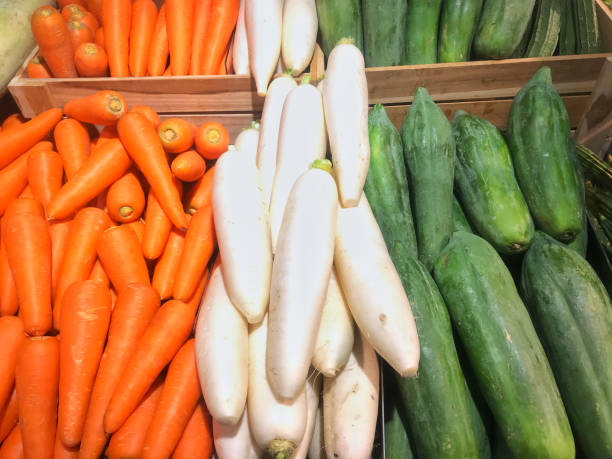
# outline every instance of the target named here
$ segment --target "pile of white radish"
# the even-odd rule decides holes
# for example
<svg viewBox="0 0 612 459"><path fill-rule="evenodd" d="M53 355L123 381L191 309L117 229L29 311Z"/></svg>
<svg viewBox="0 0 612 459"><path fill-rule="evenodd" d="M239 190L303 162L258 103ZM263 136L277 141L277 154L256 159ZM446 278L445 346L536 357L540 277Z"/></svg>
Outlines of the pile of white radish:
<svg viewBox="0 0 612 459"><path fill-rule="evenodd" d="M306 77L299 86L289 75L282 76L271 82L260 125L254 124L239 135L232 149L218 158L213 181L212 202L219 257L214 267L201 305L195 333L197 365L205 401L212 416L215 447L219 458L259 458L266 452L275 458L370 458L377 421L379 390L379 370L376 352L404 377L416 375L420 352L415 323L408 300L362 189L370 162L367 129L368 104L363 57L354 45L342 42L332 52L323 86L314 87ZM290 3L302 4L310 2L285 0L285 11ZM325 159L329 143L332 161ZM245 0L246 15L252 0Z"/></svg>

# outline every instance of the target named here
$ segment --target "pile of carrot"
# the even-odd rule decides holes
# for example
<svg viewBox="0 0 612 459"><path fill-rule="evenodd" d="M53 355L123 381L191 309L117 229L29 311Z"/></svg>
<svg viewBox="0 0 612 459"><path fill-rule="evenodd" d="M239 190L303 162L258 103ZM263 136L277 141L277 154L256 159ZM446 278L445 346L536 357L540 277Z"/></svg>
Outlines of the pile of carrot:
<svg viewBox="0 0 612 459"><path fill-rule="evenodd" d="M211 457L213 447L211 419L201 394L192 333L197 312L217 247L212 217L211 190L215 159L228 149L229 135L220 123L206 123L198 127L182 119L163 120L148 106L128 107L122 95L112 91L101 91L44 112L28 121L14 114L0 125L0 398L0 458L72 458L125 457L174 458Z"/></svg>

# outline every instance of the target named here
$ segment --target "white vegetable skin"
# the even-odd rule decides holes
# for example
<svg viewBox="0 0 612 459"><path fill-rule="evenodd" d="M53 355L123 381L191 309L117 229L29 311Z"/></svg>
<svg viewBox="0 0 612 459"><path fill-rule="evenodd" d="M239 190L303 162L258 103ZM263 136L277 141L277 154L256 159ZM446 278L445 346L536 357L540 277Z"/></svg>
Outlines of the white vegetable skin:
<svg viewBox="0 0 612 459"><path fill-rule="evenodd" d="M323 309L312 360L313 366L326 377L334 377L345 365L353 347L354 340L353 319L346 303L345 297L339 285L335 268L331 272L327 293Z"/></svg>
<svg viewBox="0 0 612 459"><path fill-rule="evenodd" d="M237 136L234 143L235 148L247 154L251 157L253 161L256 161L257 148L260 134L259 123L253 122L251 126L241 131Z"/></svg>
<svg viewBox="0 0 612 459"><path fill-rule="evenodd" d="M379 369L376 355L370 344L357 332L355 339L355 344L346 366L335 378L325 378L323 393L323 422L325 451L328 458L366 459L371 457L378 413L379 381Z"/></svg>
<svg viewBox="0 0 612 459"><path fill-rule="evenodd" d="M270 203L270 227L272 238L272 248L275 252L278 235L281 224L286 203L291 190L295 182L302 173L306 171L314 160L324 158L326 151L326 133L322 99L321 95L315 87L309 84L303 84L290 91L286 99L282 110L279 133L276 168Z"/></svg>
<svg viewBox="0 0 612 459"><path fill-rule="evenodd" d="M309 64L314 53L315 46L318 28L318 21L315 0L285 0L283 11L283 19L281 49L283 62L287 69L291 69L293 75L296 76L302 73Z"/></svg>
<svg viewBox="0 0 612 459"><path fill-rule="evenodd" d="M417 372L420 353L418 336L410 305L399 276L388 253L383 237L366 198L364 193L358 206L351 208L340 208L338 212L337 234L335 244L335 263L339 281L354 319L364 336L379 354L403 377L413 376Z"/></svg>
<svg viewBox="0 0 612 459"><path fill-rule="evenodd" d="M291 401L282 401L275 396L270 387L266 373L266 344L268 332L267 314L262 321L249 327L249 385L247 402L249 418L249 425L254 438L260 448L269 452L274 457L282 452L286 458L291 455L304 436L307 417L306 391L304 389L297 398Z"/></svg>
<svg viewBox="0 0 612 459"><path fill-rule="evenodd" d="M265 96L268 84L275 71L280 54L282 30L282 12L283 4L282 0L245 0L245 18L248 46L248 50L251 72L254 78L258 95Z"/></svg>
<svg viewBox="0 0 612 459"><path fill-rule="evenodd" d="M240 0L240 4L233 42L233 63L234 73L238 75L250 75L250 71L247 36L245 21L245 0Z"/></svg>
<svg viewBox="0 0 612 459"><path fill-rule="evenodd" d="M200 307L195 332L196 362L203 395L210 414L219 422L227 424L237 424L242 416L246 402L248 386L248 325L244 317L232 304L225 288L222 271L218 266L213 271Z"/></svg>
<svg viewBox="0 0 612 459"><path fill-rule="evenodd" d="M313 354L333 262L338 203L336 184L330 173L320 169L310 169L302 174L294 184L287 202L280 230L276 254L274 258L270 291L269 324L267 347L267 372L270 385L277 396L282 399L294 399L304 388Z"/></svg>
<svg viewBox="0 0 612 459"><path fill-rule="evenodd" d="M233 459L237 458L246 459L257 459L262 457L263 453L254 440L250 431L248 417L248 412L246 406L239 421L236 425L231 425L219 423L213 418L212 424L214 445L216 454L219 459Z"/></svg>
<svg viewBox="0 0 612 459"><path fill-rule="evenodd" d="M338 183L340 199L343 207L353 207L358 205L368 171L370 158L370 151L368 133L368 92L363 55L358 48L351 44L339 44L330 52L323 88L323 99L331 153Z"/></svg>
<svg viewBox="0 0 612 459"><path fill-rule="evenodd" d="M322 380L323 378L317 374L313 374L308 380L306 384L307 414L307 420L305 429L305 433L302 440L294 452L292 456L293 459L306 459L313 434L317 417L321 392Z"/></svg>
<svg viewBox="0 0 612 459"><path fill-rule="evenodd" d="M267 310L272 266L272 257L267 208L266 210L260 176L253 157L238 150L225 152L217 161L213 181L212 197L214 222L221 260L221 267L227 291L232 302L250 323L260 322Z"/></svg>
<svg viewBox="0 0 612 459"><path fill-rule="evenodd" d="M318 459L325 458L324 444L323 423L323 414L322 403L319 403L315 417L315 423L310 443L308 450L308 459Z"/></svg>

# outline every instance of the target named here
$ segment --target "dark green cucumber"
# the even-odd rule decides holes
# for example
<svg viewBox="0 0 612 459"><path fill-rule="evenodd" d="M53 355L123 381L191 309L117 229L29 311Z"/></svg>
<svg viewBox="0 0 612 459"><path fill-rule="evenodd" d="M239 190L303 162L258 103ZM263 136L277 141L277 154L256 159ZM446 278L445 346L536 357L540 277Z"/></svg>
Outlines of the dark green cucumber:
<svg viewBox="0 0 612 459"><path fill-rule="evenodd" d="M590 54L600 52L600 36L595 1L593 0L576 0L574 5L575 11L576 41L576 50L578 54Z"/></svg>
<svg viewBox="0 0 612 459"><path fill-rule="evenodd" d="M576 33L574 17L574 0L561 0L561 24L559 38L559 55L572 55L576 53Z"/></svg>
<svg viewBox="0 0 612 459"><path fill-rule="evenodd" d="M453 207L452 211L453 217L453 231L460 231L473 232L473 231L466 217L460 204L455 196L453 196Z"/></svg>
<svg viewBox="0 0 612 459"><path fill-rule="evenodd" d="M363 35L362 16L360 0L316 0L320 42L321 46L326 58L341 38L352 38L355 44L363 53Z"/></svg>
<svg viewBox="0 0 612 459"><path fill-rule="evenodd" d="M550 366L524 304L519 296L511 275L496 251L486 240L465 232L455 232L435 264L434 276L450 312L451 319L469 359L480 388L513 456L519 458L574 458L575 449L571 429Z"/></svg>
<svg viewBox="0 0 612 459"><path fill-rule="evenodd" d="M482 12L474 40L474 51L478 57L484 58L499 59L510 57L518 46L528 26L535 4L535 0L486 0Z"/></svg>
<svg viewBox="0 0 612 459"><path fill-rule="evenodd" d="M474 35L482 7L483 0L444 0L443 2L439 30L438 55L438 63L468 61L470 58L470 53Z"/></svg>
<svg viewBox="0 0 612 459"><path fill-rule="evenodd" d="M442 0L418 0L418 1L408 1L406 48L406 63L410 65L415 64L428 64L437 62L437 53L438 29Z"/></svg>
<svg viewBox="0 0 612 459"><path fill-rule="evenodd" d="M549 360L565 405L577 442L589 458L611 458L612 452L612 304L603 284L591 266L584 258L544 233L538 232L524 259L521 281L521 291Z"/></svg>
<svg viewBox="0 0 612 459"><path fill-rule="evenodd" d="M368 126L370 146L370 164L364 188L366 195L383 234L388 242L389 250L391 254L397 251L396 245L400 243L408 255L417 257L417 245L411 210L409 189L404 161L402 141L399 133L389 119L383 106L378 103L370 112L368 118Z"/></svg>
<svg viewBox="0 0 612 459"><path fill-rule="evenodd" d="M485 238L499 251L506 254L521 252L528 247L534 234L534 225L527 206L516 180L509 151L501 132L492 124L483 118L471 115L462 110L458 110L455 115L452 124L456 145L455 188L462 205L479 235Z"/></svg>
<svg viewBox="0 0 612 459"><path fill-rule="evenodd" d="M394 370L389 367L386 363L383 363L384 381L384 417L385 457L389 459L412 459L413 455L409 437L407 432L406 423L406 417L399 402L400 398L399 392L393 376Z"/></svg>
<svg viewBox="0 0 612 459"><path fill-rule="evenodd" d="M518 182L529 207L537 228L564 242L572 242L581 229L584 209L584 191L575 170L568 114L563 101L552 85L549 67L541 67L520 91L513 100L508 121L507 137Z"/></svg>
<svg viewBox="0 0 612 459"><path fill-rule="evenodd" d="M556 49L559 37L561 22L561 6L558 0L536 0L536 15L529 44L524 57L537 57L552 56Z"/></svg>
<svg viewBox="0 0 612 459"><path fill-rule="evenodd" d="M407 21L407 0L362 0L364 49L364 55L366 67L396 66L405 64Z"/></svg>
<svg viewBox="0 0 612 459"><path fill-rule="evenodd" d="M581 230L576 236L575 240L567 244L568 247L579 253L582 257L586 258L587 249L588 245L588 223L586 214L586 210L583 216L583 222Z"/></svg>
<svg viewBox="0 0 612 459"><path fill-rule="evenodd" d="M404 155L411 189L415 226L417 237L419 258L430 271L438 255L447 243L452 231L452 211L454 164L455 160L455 144L450 123L442 111L433 101L425 88L419 87L416 92L410 109L404 119L401 134L404 150Z"/></svg>

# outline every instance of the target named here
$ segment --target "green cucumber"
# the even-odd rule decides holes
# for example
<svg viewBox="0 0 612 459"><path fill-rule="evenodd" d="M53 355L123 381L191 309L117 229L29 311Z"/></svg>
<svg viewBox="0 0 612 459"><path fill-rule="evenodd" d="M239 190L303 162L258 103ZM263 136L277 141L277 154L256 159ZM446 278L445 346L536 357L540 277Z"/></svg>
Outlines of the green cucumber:
<svg viewBox="0 0 612 459"><path fill-rule="evenodd" d="M576 41L576 50L578 54L590 54L600 52L600 35L596 9L595 0L576 0L574 5L575 11Z"/></svg>
<svg viewBox="0 0 612 459"><path fill-rule="evenodd" d="M511 58L523 58L527 50L527 47L530 41L533 25L535 18L535 14L532 14L527 27L519 44L514 51L510 57Z"/></svg>
<svg viewBox="0 0 612 459"><path fill-rule="evenodd" d="M561 16L561 22L559 38L559 55L572 55L576 53L576 33L574 17L574 0L561 0L562 7Z"/></svg>
<svg viewBox="0 0 612 459"><path fill-rule="evenodd" d="M536 9L536 18L534 22L530 41L524 57L537 57L552 56L556 49L559 38L561 19L561 6L558 0L537 0Z"/></svg>
<svg viewBox="0 0 612 459"><path fill-rule="evenodd" d="M385 457L389 459L412 459L413 455L409 437L407 432L405 419L406 417L399 402L400 396L393 376L394 370L389 367L386 363L383 363L384 383L384 417Z"/></svg>
<svg viewBox="0 0 612 459"><path fill-rule="evenodd" d="M483 0L444 0L441 13L439 34L438 51L438 63L469 61L470 57L470 52L474 35L482 7Z"/></svg>
<svg viewBox="0 0 612 459"><path fill-rule="evenodd" d="M464 231L474 233L464 213L460 204L455 196L453 196L453 207L452 211L453 219L453 231Z"/></svg>
<svg viewBox="0 0 612 459"><path fill-rule="evenodd" d="M488 240L499 252L507 254L522 252L528 247L534 234L534 225L527 206L516 180L509 151L501 132L492 124L483 118L469 114L459 109L455 114L452 124L456 144L455 189L459 198L478 234Z"/></svg>
<svg viewBox="0 0 612 459"><path fill-rule="evenodd" d="M360 0L316 0L316 4L321 48L326 58L341 38L352 38L355 44L363 53L363 35L362 16Z"/></svg>
<svg viewBox="0 0 612 459"><path fill-rule="evenodd" d="M405 61L405 48L407 28L407 0L362 0L364 48L365 48L364 59L367 67L393 66L403 65Z"/></svg>
<svg viewBox="0 0 612 459"><path fill-rule="evenodd" d="M575 450L571 429L552 372L527 311L517 291L511 275L496 251L486 240L465 232L455 232L435 264L434 276L450 312L451 319L469 359L480 388L513 456L519 458L574 458Z"/></svg>
<svg viewBox="0 0 612 459"><path fill-rule="evenodd" d="M588 245L588 224L586 210L583 215L583 222L582 227L580 231L576 236L575 240L567 244L568 247L579 253L582 257L586 258L586 256Z"/></svg>
<svg viewBox="0 0 612 459"><path fill-rule="evenodd" d="M612 458L612 304L603 284L593 269L584 258L544 233L538 232L524 259L521 280L521 291L549 360L561 393L577 442L589 458Z"/></svg>
<svg viewBox="0 0 612 459"><path fill-rule="evenodd" d="M410 65L417 64L437 63L437 51L438 29L442 0L418 0L418 1L408 1L406 48L406 63Z"/></svg>

